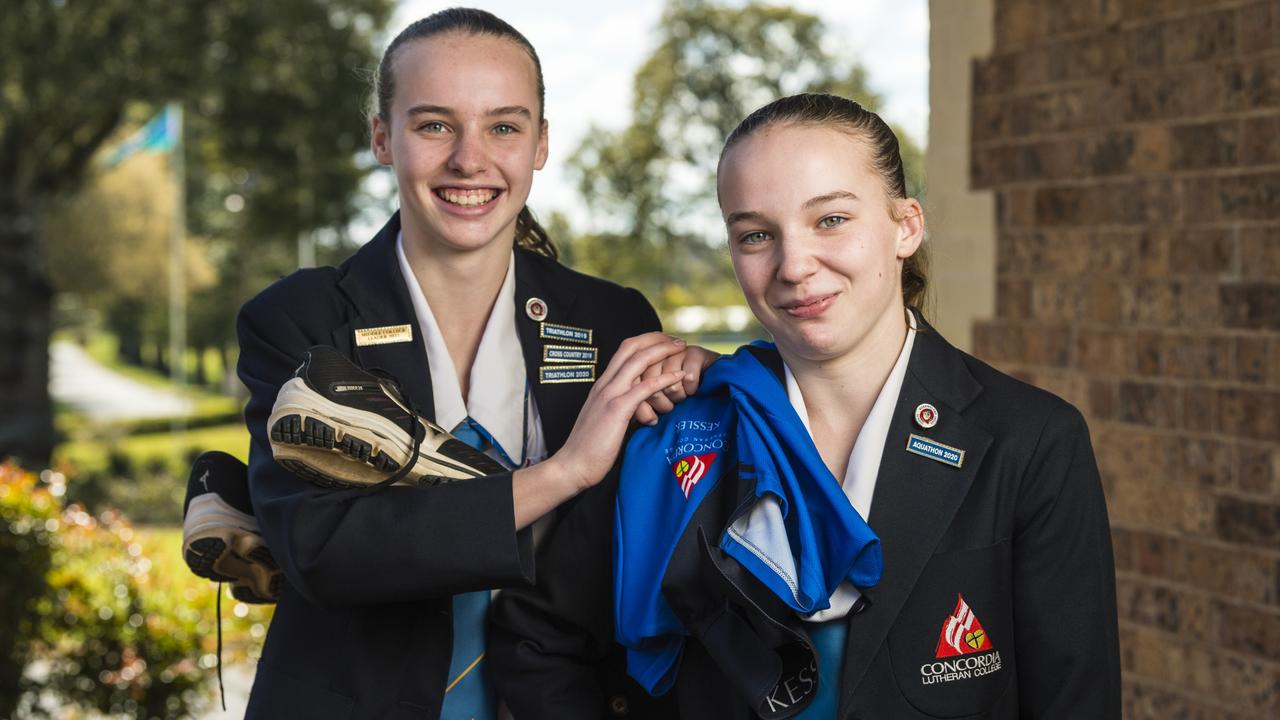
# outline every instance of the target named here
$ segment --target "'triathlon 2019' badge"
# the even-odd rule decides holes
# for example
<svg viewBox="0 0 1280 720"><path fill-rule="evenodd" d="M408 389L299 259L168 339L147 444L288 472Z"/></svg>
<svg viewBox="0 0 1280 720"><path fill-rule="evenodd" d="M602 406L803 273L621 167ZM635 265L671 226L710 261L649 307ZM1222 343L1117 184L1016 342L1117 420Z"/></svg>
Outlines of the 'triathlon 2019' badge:
<svg viewBox="0 0 1280 720"><path fill-rule="evenodd" d="M1001 658L999 652L995 651L991 639L973 611L958 593L956 607L951 615L944 621L935 653L935 661L923 664L920 669L923 684L927 685L976 678L1001 670Z"/></svg>
<svg viewBox="0 0 1280 720"><path fill-rule="evenodd" d="M694 487L700 481L716 458L718 453L707 453L700 455L690 455L676 461L672 468L674 474L686 499L688 499Z"/></svg>

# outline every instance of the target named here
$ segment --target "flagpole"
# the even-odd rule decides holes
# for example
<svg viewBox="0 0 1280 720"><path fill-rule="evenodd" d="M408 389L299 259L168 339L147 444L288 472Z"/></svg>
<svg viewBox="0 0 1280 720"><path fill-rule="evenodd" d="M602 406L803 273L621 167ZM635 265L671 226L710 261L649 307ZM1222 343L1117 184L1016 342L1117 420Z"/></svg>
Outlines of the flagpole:
<svg viewBox="0 0 1280 720"><path fill-rule="evenodd" d="M185 172L185 153L183 135L183 106L177 102L170 102L167 106L169 133L173 143L170 153L170 162L173 203L169 240L170 258L169 276L170 376L176 390L181 393L186 384L185 352L186 348L186 259ZM185 413L176 413L172 421L173 445L176 450L181 444L187 425Z"/></svg>

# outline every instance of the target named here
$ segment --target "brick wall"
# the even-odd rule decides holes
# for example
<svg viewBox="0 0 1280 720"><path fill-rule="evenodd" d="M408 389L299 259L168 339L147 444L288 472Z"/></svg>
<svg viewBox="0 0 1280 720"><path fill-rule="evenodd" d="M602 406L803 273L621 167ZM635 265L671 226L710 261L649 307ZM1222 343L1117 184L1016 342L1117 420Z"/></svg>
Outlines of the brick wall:
<svg viewBox="0 0 1280 720"><path fill-rule="evenodd" d="M1280 0L995 0L995 51L973 64L972 185L994 191L997 199L996 317L975 327L975 354L1072 401L1087 414L1108 497L1117 560L1126 718L1280 718Z"/></svg>

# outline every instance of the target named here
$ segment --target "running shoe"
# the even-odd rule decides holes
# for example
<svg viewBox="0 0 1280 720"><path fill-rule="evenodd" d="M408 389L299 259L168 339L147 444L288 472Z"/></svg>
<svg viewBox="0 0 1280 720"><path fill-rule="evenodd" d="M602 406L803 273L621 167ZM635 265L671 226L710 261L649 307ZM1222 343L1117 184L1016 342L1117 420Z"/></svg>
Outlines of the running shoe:
<svg viewBox="0 0 1280 720"><path fill-rule="evenodd" d="M392 484L431 485L502 473L506 469L495 460L459 440L414 410L394 379L365 370L332 348L317 345L306 352L296 375L282 386L268 421L270 443L277 462L294 473L317 484L337 488L358 487L377 488Z"/></svg>
<svg viewBox="0 0 1280 720"><path fill-rule="evenodd" d="M183 515L183 557L195 575L219 582L229 583L234 597L247 603L273 603L279 598L282 575L262 537L252 509L247 484L246 464L224 452L212 451L200 455L193 465L188 483Z"/></svg>

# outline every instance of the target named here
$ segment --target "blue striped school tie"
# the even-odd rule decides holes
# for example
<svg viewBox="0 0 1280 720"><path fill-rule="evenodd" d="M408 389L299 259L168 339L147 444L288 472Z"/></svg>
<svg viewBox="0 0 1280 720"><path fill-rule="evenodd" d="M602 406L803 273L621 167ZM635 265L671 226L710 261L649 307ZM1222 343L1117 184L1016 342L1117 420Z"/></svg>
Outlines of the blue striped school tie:
<svg viewBox="0 0 1280 720"><path fill-rule="evenodd" d="M453 647L449 672L441 714L441 720L496 720L497 697L484 659L487 613L491 597L489 589L453 595ZM455 437L482 452L488 450L487 433L468 416L451 432Z"/></svg>

